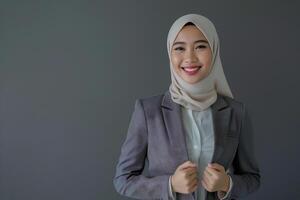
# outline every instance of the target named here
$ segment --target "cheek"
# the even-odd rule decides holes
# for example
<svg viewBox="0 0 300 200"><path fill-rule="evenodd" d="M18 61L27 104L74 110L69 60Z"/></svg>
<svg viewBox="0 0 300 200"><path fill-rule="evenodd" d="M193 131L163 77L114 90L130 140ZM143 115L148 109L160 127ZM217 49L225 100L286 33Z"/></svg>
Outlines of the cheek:
<svg viewBox="0 0 300 200"><path fill-rule="evenodd" d="M205 75L209 74L211 67L211 58L212 60L211 54L208 50L207 52L203 52L201 53L203 54L199 55L199 61L200 59L203 65L204 65L204 69L202 69L202 76L207 76Z"/></svg>
<svg viewBox="0 0 300 200"><path fill-rule="evenodd" d="M205 64L205 65L209 66L211 63L212 57L210 52L208 52L210 51L206 52L202 55L202 59Z"/></svg>
<svg viewBox="0 0 300 200"><path fill-rule="evenodd" d="M181 60L179 56L175 55L172 55L171 60L173 67L178 68L180 65Z"/></svg>

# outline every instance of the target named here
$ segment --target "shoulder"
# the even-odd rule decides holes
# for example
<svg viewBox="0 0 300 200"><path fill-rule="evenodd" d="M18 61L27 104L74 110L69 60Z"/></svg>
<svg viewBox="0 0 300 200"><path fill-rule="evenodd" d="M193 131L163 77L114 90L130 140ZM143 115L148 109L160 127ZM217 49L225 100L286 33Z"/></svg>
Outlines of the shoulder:
<svg viewBox="0 0 300 200"><path fill-rule="evenodd" d="M245 117L246 111L248 114L248 109L245 107L247 107L245 103L237 99L234 99L230 97L219 94L218 94L224 101L225 99L225 101L232 110L234 115L239 118L241 119Z"/></svg>
<svg viewBox="0 0 300 200"><path fill-rule="evenodd" d="M219 94L217 95L224 99L229 106L233 108L242 108L244 105L244 103L237 99L234 99L230 97Z"/></svg>
<svg viewBox="0 0 300 200"><path fill-rule="evenodd" d="M160 94L144 97L136 99L136 104L141 104L141 105L144 109L145 110L151 110L155 109L160 108L162 100L165 94L163 93L161 94Z"/></svg>

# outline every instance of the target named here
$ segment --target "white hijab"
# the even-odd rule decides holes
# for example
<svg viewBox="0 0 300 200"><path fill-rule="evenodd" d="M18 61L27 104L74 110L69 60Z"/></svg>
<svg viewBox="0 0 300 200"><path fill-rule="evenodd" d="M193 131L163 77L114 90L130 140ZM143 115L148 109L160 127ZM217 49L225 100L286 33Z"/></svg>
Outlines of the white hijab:
<svg viewBox="0 0 300 200"><path fill-rule="evenodd" d="M195 14L189 14L181 17L176 20L173 24L169 31L167 41L167 45L168 53L170 61L171 79L171 84L169 88L171 95L173 101L185 107L193 110L200 111L204 110L211 106L217 99L217 93L233 98L231 91L226 79L221 62L219 50L220 49L219 40L216 30L212 22L207 18L203 16ZM201 31L208 41L209 44L212 51L212 67L210 72L205 78L194 84L188 83L181 78L175 71L172 65L171 60L171 49L176 38L178 34L183 27L188 22L192 23Z"/></svg>

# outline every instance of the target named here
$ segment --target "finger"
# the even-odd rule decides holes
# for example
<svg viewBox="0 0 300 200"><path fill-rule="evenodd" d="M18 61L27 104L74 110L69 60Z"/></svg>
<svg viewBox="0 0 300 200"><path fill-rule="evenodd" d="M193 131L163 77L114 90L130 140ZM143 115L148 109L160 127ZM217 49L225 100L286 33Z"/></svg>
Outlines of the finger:
<svg viewBox="0 0 300 200"><path fill-rule="evenodd" d="M206 172L204 172L203 177L203 178L205 181L207 183L211 185L213 182L212 177Z"/></svg>
<svg viewBox="0 0 300 200"><path fill-rule="evenodd" d="M186 173L184 174L184 178L187 180L192 180L198 177L198 173L196 172L192 173Z"/></svg>
<svg viewBox="0 0 300 200"><path fill-rule="evenodd" d="M207 173L211 175L209 176L215 177L215 178L219 176L219 175L222 173L212 168L207 167L205 170L205 171L209 172Z"/></svg>
<svg viewBox="0 0 300 200"><path fill-rule="evenodd" d="M187 180L193 181L191 180L198 179L198 174L196 173L194 174L193 174L187 178L189 179Z"/></svg>
<svg viewBox="0 0 300 200"><path fill-rule="evenodd" d="M193 192L197 189L198 185L198 180L197 182L193 184L190 190L190 192Z"/></svg>
<svg viewBox="0 0 300 200"><path fill-rule="evenodd" d="M178 170L183 170L190 167L194 167L198 166L194 163L190 161L187 161L185 162L178 167L180 169Z"/></svg>
<svg viewBox="0 0 300 200"><path fill-rule="evenodd" d="M204 179L201 180L201 184L208 192L209 190L209 189L208 185Z"/></svg>
<svg viewBox="0 0 300 200"><path fill-rule="evenodd" d="M197 168L195 167L190 167L188 168L183 169L180 171L182 171L186 174L190 175L198 172Z"/></svg>
<svg viewBox="0 0 300 200"><path fill-rule="evenodd" d="M188 186L194 187L193 186L198 184L198 178L194 178L196 179L192 180L188 183Z"/></svg>
<svg viewBox="0 0 300 200"><path fill-rule="evenodd" d="M210 168L212 168L219 171L225 171L225 168L221 165L217 163L209 163L208 166Z"/></svg>
<svg viewBox="0 0 300 200"><path fill-rule="evenodd" d="M205 170L203 173L203 175L207 177L207 178L211 178L212 176L209 172Z"/></svg>
<svg viewBox="0 0 300 200"><path fill-rule="evenodd" d="M204 185L205 183L206 190L212 192L213 190L213 184L211 182L210 183L208 179L204 178L203 180L202 178Z"/></svg>

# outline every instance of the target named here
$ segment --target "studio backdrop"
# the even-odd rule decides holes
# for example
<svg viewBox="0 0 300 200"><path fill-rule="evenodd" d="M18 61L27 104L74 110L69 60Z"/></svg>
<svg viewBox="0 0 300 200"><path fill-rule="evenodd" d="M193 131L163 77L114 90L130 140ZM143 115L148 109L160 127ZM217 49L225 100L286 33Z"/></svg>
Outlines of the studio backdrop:
<svg viewBox="0 0 300 200"><path fill-rule="evenodd" d="M236 99L246 103L253 120L255 143L255 149L261 172L261 185L260 190L244 199L264 200L269 199L298 199L300 195L299 189L300 179L298 171L300 167L299 154L299 100L299 54L300 50L299 39L300 32L299 1L220 1L214 0L158 1L15 1L1 0L0 5L0 200L97 200L101 199L112 200L129 199L120 195L114 190L113 179L122 144L125 138L136 99L161 94L167 90L170 84L170 74L166 43L167 33L172 23L180 16L190 13L202 14L212 20L216 27L220 40L220 54L224 70L229 84Z"/></svg>

